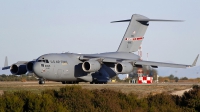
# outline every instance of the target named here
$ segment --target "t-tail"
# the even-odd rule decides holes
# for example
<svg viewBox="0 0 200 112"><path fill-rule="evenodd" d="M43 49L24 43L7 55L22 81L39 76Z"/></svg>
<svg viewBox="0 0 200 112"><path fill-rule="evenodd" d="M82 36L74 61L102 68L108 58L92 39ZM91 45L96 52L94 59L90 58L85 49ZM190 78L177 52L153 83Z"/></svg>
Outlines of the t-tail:
<svg viewBox="0 0 200 112"><path fill-rule="evenodd" d="M146 31L148 26L149 26L149 21L168 21L179 22L182 20L168 20L154 19L150 19L142 15L137 14L133 14L131 19L126 20L114 21L110 23L121 22L127 22L131 21L130 22L126 31L123 38L117 51L118 52L134 52L138 50L141 44L143 39L144 39L144 35Z"/></svg>

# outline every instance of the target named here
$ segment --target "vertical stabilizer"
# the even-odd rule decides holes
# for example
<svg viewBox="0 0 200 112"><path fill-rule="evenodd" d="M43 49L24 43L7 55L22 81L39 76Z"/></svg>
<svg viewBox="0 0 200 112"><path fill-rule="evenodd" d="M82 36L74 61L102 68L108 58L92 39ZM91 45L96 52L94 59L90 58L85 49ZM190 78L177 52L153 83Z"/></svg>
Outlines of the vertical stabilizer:
<svg viewBox="0 0 200 112"><path fill-rule="evenodd" d="M110 23L121 22L127 22L131 21L130 22L124 36L118 49L117 52L134 52L138 50L141 44L144 37L144 35L148 26L149 26L148 22L151 21L173 22L182 22L182 20L171 20L155 19L150 19L142 15L137 14L133 14L131 19L126 20L114 21Z"/></svg>
<svg viewBox="0 0 200 112"><path fill-rule="evenodd" d="M134 14L130 20L116 21L114 22L123 22L130 21L129 25L122 40L120 45L117 51L118 52L134 52L138 50L141 44L144 37L144 35L149 24L148 25L148 21L139 21L137 20L144 19L144 20L149 18L146 17L141 15L135 14Z"/></svg>

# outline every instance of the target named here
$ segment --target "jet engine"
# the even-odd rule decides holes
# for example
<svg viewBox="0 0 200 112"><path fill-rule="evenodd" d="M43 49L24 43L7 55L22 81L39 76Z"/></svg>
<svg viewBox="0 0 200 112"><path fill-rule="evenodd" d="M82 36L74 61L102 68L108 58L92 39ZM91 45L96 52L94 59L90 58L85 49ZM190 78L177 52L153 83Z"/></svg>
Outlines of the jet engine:
<svg viewBox="0 0 200 112"><path fill-rule="evenodd" d="M122 63L117 63L115 66L115 70L117 73L126 74L127 74L133 71L133 65L132 67L131 63L125 62L120 62Z"/></svg>
<svg viewBox="0 0 200 112"><path fill-rule="evenodd" d="M24 74L27 72L26 65L24 64L13 64L10 68L11 73L15 75L19 75Z"/></svg>
<svg viewBox="0 0 200 112"><path fill-rule="evenodd" d="M87 61L82 64L82 69L86 72L94 72L98 71L101 67L101 65L98 61L92 60L88 61Z"/></svg>
<svg viewBox="0 0 200 112"><path fill-rule="evenodd" d="M31 61L26 64L26 68L29 73L33 73L33 65L35 61Z"/></svg>

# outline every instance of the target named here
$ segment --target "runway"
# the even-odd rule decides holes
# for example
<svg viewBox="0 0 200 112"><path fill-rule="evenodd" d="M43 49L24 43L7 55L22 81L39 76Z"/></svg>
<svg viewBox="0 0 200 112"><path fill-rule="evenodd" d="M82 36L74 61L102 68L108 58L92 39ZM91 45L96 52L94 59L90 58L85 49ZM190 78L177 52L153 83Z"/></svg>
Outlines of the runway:
<svg viewBox="0 0 200 112"><path fill-rule="evenodd" d="M56 86L54 85L58 86L73 85L81 85L96 86L152 86L161 85L165 86L180 85L199 85L200 83L195 83L187 82L189 83L185 82L187 83L174 83L176 82L172 83L158 83L144 84L146 83L141 84L135 83L137 84L131 83L116 83L100 84L91 84L87 82L81 82L78 84L62 84L61 82L47 81L46 80L45 84L38 84L38 81L30 81L26 82L14 81L2 81L1 83L0 81L0 86L3 85L9 85L13 86L14 85L29 86Z"/></svg>

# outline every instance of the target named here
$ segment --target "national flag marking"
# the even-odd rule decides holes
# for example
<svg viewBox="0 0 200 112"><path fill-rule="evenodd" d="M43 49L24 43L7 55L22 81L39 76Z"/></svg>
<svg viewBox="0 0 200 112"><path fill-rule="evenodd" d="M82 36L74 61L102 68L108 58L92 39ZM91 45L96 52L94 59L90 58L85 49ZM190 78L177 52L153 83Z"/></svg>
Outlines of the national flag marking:
<svg viewBox="0 0 200 112"><path fill-rule="evenodd" d="M144 38L142 37L135 37L133 38L125 38L126 41L131 41L142 40Z"/></svg>

